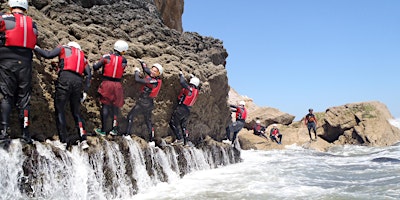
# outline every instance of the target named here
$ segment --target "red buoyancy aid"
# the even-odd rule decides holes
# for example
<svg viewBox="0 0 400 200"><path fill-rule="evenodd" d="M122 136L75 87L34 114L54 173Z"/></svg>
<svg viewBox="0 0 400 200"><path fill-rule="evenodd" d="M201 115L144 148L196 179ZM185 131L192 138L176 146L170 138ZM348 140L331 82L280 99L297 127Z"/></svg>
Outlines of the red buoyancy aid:
<svg viewBox="0 0 400 200"><path fill-rule="evenodd" d="M5 46L10 46L23 47L31 49L35 49L34 48L36 44L37 36L34 32L33 27L33 22L31 17L16 13L14 14L15 22L15 26L13 29L5 31L5 35L6 39Z"/></svg>
<svg viewBox="0 0 400 200"><path fill-rule="evenodd" d="M151 81L148 82L155 81L157 81L157 86L154 85L156 84L148 83L142 86L141 91L144 92L148 90L151 90L149 94L149 97L153 98L157 97L158 94L160 90L162 82L161 79L159 79L153 78L148 75L147 74L146 79Z"/></svg>
<svg viewBox="0 0 400 200"><path fill-rule="evenodd" d="M64 65L63 70L72 71L79 74L79 75L83 75L83 74L85 67L86 64L83 51L80 50L74 47L67 47L64 46L61 51L59 58L64 60ZM68 48L72 51L71 54L72 55L66 55L66 49L69 50Z"/></svg>
<svg viewBox="0 0 400 200"><path fill-rule="evenodd" d="M103 76L120 79L123 75L124 69L122 65L123 58L121 57L123 56L119 56L112 54L110 54L110 62L105 65L104 69Z"/></svg>
<svg viewBox="0 0 400 200"><path fill-rule="evenodd" d="M192 86L190 86L191 90L190 89L182 88L182 89L178 97L178 99L181 103L185 105L190 106L194 105L195 102L198 96L198 89Z"/></svg>
<svg viewBox="0 0 400 200"><path fill-rule="evenodd" d="M315 115L313 114L307 114L306 119L308 123L311 123L316 121Z"/></svg>
<svg viewBox="0 0 400 200"><path fill-rule="evenodd" d="M278 129L274 129L272 132L273 137L274 136L278 135L279 131Z"/></svg>
<svg viewBox="0 0 400 200"><path fill-rule="evenodd" d="M238 106L236 112L236 119L240 119L245 120L247 116L247 109L243 107Z"/></svg>

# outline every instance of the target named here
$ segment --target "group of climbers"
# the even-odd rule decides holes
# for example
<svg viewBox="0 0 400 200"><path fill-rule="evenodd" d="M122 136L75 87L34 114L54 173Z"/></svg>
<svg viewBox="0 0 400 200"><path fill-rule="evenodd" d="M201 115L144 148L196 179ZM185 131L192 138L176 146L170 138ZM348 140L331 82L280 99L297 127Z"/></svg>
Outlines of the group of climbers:
<svg viewBox="0 0 400 200"><path fill-rule="evenodd" d="M83 149L88 148L85 124L80 115L80 105L85 99L90 86L92 74L91 68L86 59L80 45L76 42L70 42L65 45L60 45L49 51L40 48L36 43L38 32L37 28L31 17L25 15L28 8L28 0L9 0L10 13L5 14L1 13L0 22L0 97L1 115L0 140L8 139L10 135L9 118L14 103L19 110L19 116L22 138L28 143L33 143L29 131L29 102L31 95L32 68L33 50L40 60L41 57L48 59L58 57L59 61L56 67L58 75L54 100L55 104L56 124L60 142L66 146L79 143ZM99 135L104 136L108 133L112 135L131 135L133 126L133 120L139 113L144 116L149 135L148 142L154 141L154 133L151 117L154 106L154 99L158 94L162 85L161 76L164 70L161 64L155 63L149 69L143 60L138 59L145 74L144 78L140 77L140 69L135 67L135 82L142 84L139 98L127 117L127 127L123 133L119 129L117 117L124 102L123 86L121 82L124 71L128 65L127 60L123 56L129 48L128 43L122 40L117 40L114 45L114 51L102 56L98 62L93 65L94 70L102 69L102 81L98 89L101 106L101 127L94 131ZM179 76L182 89L178 97L178 104L172 115L169 125L173 131L177 140L173 143L182 144L187 144L188 131L186 127L187 121L190 115L190 109L198 98L200 80L192 74L188 85L181 71ZM76 128L78 134L68 134L65 113L65 107L68 102L70 105ZM107 126L108 117L112 117L112 126ZM82 83L85 78L85 84Z"/></svg>
<svg viewBox="0 0 400 200"><path fill-rule="evenodd" d="M237 135L237 133L244 127L245 121L244 123L247 112L245 106L244 108L245 102L241 101L234 111L236 111L236 121L231 124L226 130L227 132L227 136L228 140L232 140L233 145ZM317 140L317 134L316 130L317 122L316 116L313 113L313 109L310 108L308 114L304 118L304 123L307 127L311 142ZM282 144L282 135L278 129L277 124L273 124L271 130L270 128L270 133L269 138L278 144ZM258 118L252 129L253 130L253 134L264 138L268 140L268 138L265 134L266 130L265 126L261 125L261 122ZM232 131L234 133L232 139L229 138ZM315 132L314 133L314 139L312 138L311 131Z"/></svg>

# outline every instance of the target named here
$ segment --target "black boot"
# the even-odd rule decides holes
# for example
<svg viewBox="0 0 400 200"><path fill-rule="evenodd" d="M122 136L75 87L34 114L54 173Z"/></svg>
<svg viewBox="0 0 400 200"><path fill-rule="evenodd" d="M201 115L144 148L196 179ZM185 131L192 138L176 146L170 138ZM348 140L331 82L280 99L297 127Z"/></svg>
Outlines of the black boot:
<svg viewBox="0 0 400 200"><path fill-rule="evenodd" d="M4 129L0 131L0 140L4 140L9 139L9 136L7 132L7 129Z"/></svg>
<svg viewBox="0 0 400 200"><path fill-rule="evenodd" d="M31 138L31 136L27 127L25 128L23 128L23 132L22 139L28 144L32 144L33 142Z"/></svg>

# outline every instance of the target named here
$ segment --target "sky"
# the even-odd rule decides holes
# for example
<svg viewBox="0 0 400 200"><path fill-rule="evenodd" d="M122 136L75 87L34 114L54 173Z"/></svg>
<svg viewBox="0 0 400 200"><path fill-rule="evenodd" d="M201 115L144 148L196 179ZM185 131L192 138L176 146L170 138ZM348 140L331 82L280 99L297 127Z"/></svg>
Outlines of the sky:
<svg viewBox="0 0 400 200"><path fill-rule="evenodd" d="M251 0L247 1L231 0L185 0L184 11L182 18L184 31L196 32L203 36L208 36L221 40L229 55L226 66L229 84L233 88L240 94L252 98L258 106L272 107L295 116L297 121L308 113L308 108L313 108L315 112L324 112L327 108L352 103L371 101L378 101L384 103L395 118L400 118L400 0Z"/></svg>

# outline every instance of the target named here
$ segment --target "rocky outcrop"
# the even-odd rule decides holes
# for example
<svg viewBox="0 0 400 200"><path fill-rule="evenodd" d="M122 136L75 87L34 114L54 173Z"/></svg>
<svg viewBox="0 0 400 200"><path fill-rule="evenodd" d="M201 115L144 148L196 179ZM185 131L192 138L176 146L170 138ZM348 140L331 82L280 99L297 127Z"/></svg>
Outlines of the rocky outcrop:
<svg viewBox="0 0 400 200"><path fill-rule="evenodd" d="M166 26L158 8L161 4L164 13L175 11L169 6L176 6L178 10L183 1L173 5L171 1L161 1L135 0L124 1L104 0L60 0L56 1L40 0L33 1L33 5L29 9L28 13L37 22L40 34L38 40L38 45L46 49L51 49L60 44L64 44L70 41L77 41L85 52L90 64L94 64L102 55L111 51L114 43L117 39L127 40L130 47L126 55L129 66L124 76L123 85L125 89L125 106L121 109L120 126L123 131L125 127L125 117L134 105L138 97L139 85L134 81L133 68L140 65L136 59L140 58L151 64L157 62L162 64L165 70L162 77L163 85L159 94L155 101L156 106L153 112L153 121L157 138L170 135L168 124L172 112L177 102L177 96L180 90L178 72L182 70L187 77L191 73L199 77L202 83L200 95L196 103L192 108L188 128L190 132L190 138L194 143L198 143L208 135L217 140L221 140L226 126L230 119L228 106L226 101L229 89L225 64L227 53L223 46L222 41L209 37L204 37L196 33L186 32L182 33ZM34 139L41 141L56 135L56 127L53 102L54 84L56 77L56 72L50 69L50 62L58 60L39 60L35 58L33 64L34 68L33 89L31 104L31 129ZM100 75L96 71L89 93L89 97L82 107L82 114L89 132L100 125L100 105L98 101L97 90L100 80ZM135 121L134 134L146 138L148 134L142 118L140 117ZM74 123L71 115L67 113L68 132L75 134ZM11 126L15 137L19 134L16 115L14 113Z"/></svg>
<svg viewBox="0 0 400 200"><path fill-rule="evenodd" d="M361 103L353 103L327 109L325 113L320 116L323 122L319 125L324 129L320 137L329 142L333 142L336 144L356 144L372 146L386 146L391 145L400 140L400 130L390 124L388 120L393 118L385 105L379 102L365 102Z"/></svg>
<svg viewBox="0 0 400 200"><path fill-rule="evenodd" d="M385 105L379 102L363 102L361 103L355 103L329 108L324 113L315 113L319 122L317 128L318 140L311 142L309 137L307 128L303 123L303 119L288 125L278 124L278 127L283 136L282 145L279 145L269 140L254 135L252 131L244 129L239 134L240 143L242 149L260 149L264 150L273 149L280 149L287 145L297 145L322 151L326 151L329 148L335 145L353 144L354 145L381 146L387 146L392 145L400 141L400 130L389 122L393 118ZM266 134L268 135L272 125L267 126Z"/></svg>

